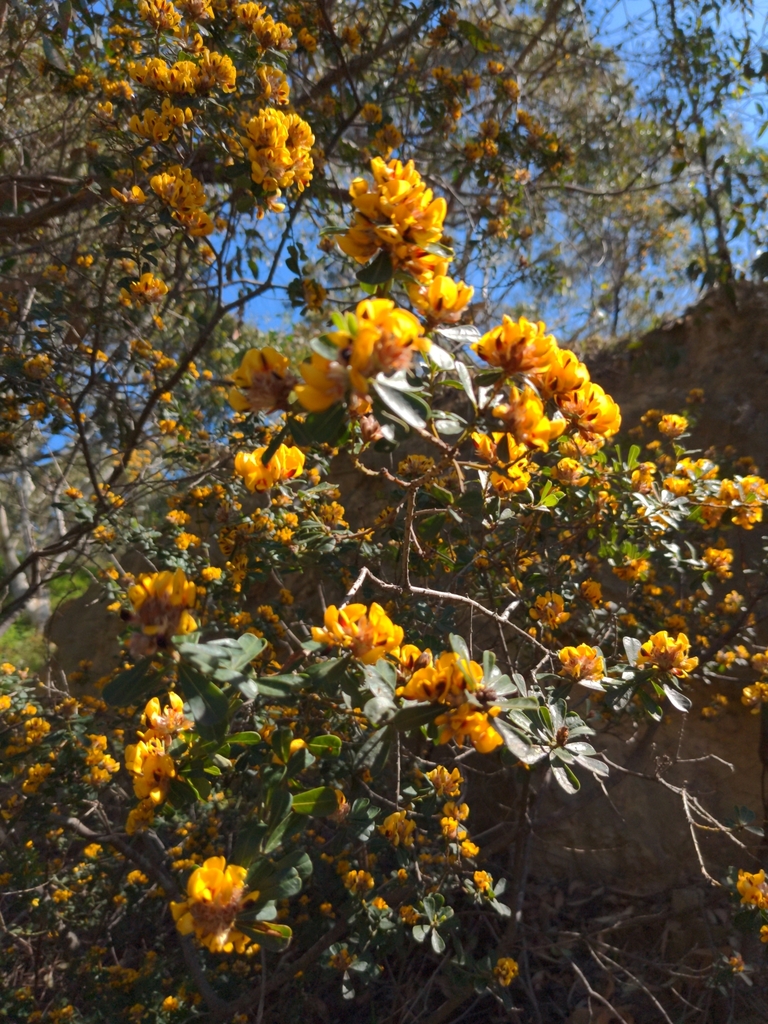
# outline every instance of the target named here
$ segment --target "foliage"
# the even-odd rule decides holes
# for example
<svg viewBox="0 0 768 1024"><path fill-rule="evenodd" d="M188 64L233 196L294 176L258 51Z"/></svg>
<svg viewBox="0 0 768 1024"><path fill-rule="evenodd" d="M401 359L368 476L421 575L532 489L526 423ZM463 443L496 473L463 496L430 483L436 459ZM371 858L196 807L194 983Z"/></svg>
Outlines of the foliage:
<svg viewBox="0 0 768 1024"><path fill-rule="evenodd" d="M332 22L324 6L288 7L278 22L259 5L218 0L143 0L97 13L87 4L19 5L7 17L7 100L29 105L42 75L51 105L33 109L20 155L6 157L13 204L3 282L4 448L27 549L21 559L3 511L8 620L81 565L124 630L113 670L101 677L2 664L5 967L4 1011L17 1021L181 1020L420 1019L436 1024L471 1000L505 1018L535 1008L520 934L534 811L543 800L604 788L615 770L600 742L603 729L662 723L689 710L693 693L740 665L763 677L768 670L757 627L766 593L759 533L768 486L749 460L715 459L685 447L703 396L692 391L682 412L649 411L632 439L620 437L621 413L575 352L560 346L544 323L507 315L484 333L470 323L475 270L497 257L505 222L478 247L445 197L492 187L508 218L534 170L542 188L577 163L566 142L517 103L521 88L499 57L537 18L461 19L445 5L370 8L366 31ZM283 261L294 276L287 295L306 316L291 345L254 336L236 317L274 285ZM692 826L732 833L755 827L747 812L728 825L667 780ZM503 818L478 831L472 822L484 786L500 784L509 794ZM312 275L300 232L316 220L334 297ZM343 223L329 213L336 185L366 158ZM743 875L734 884L756 914L765 917L765 877ZM286 60L295 35L301 96L290 110ZM438 156L419 166L389 157L405 140ZM743 700L764 709L768 684L751 680ZM544 39L555 15L547 11L519 61ZM512 851L506 867L492 859L497 839ZM564 96L547 76L541 104ZM33 525L33 495L51 520ZM721 964L706 983L723 985Z"/></svg>

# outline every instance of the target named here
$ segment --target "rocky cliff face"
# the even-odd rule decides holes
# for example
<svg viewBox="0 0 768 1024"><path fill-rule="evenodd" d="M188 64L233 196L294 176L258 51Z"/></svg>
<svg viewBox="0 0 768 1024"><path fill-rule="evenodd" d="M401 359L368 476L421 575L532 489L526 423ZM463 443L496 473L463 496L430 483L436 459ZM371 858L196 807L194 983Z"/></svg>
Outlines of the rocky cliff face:
<svg viewBox="0 0 768 1024"><path fill-rule="evenodd" d="M620 404L626 427L634 425L648 408L659 408L666 412L681 412L690 389L700 388L704 391L704 402L695 409L698 420L693 438L700 448L734 446L740 455L751 456L763 471L768 467L768 286L739 282L732 299L721 291L715 291L681 317L633 342L589 360L593 376Z"/></svg>

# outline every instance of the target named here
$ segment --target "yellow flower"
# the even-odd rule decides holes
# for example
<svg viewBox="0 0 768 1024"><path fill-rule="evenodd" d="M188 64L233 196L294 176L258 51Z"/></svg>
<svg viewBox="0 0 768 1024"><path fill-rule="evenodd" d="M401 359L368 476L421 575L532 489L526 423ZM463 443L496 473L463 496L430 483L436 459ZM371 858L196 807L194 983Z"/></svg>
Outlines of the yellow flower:
<svg viewBox="0 0 768 1024"><path fill-rule="evenodd" d="M691 645L686 635L680 632L674 641L666 631L660 631L653 635L641 646L637 661L638 666L642 668L653 668L662 672L670 673L680 678L686 678L691 670L698 666L698 658L687 656Z"/></svg>
<svg viewBox="0 0 768 1024"><path fill-rule="evenodd" d="M543 322L533 323L522 317L516 323L511 317L504 315L502 324L488 332L470 347L492 366L501 367L508 376L515 373L529 373L546 369L553 359L556 347L554 336L546 334L546 326Z"/></svg>
<svg viewBox="0 0 768 1024"><path fill-rule="evenodd" d="M435 198L431 189L427 188L412 161L404 165L398 160L385 161L377 156L371 162L371 170L374 178L373 187L363 178L354 179L350 187L350 193L356 212L355 221L338 241L340 248L359 263L366 263L380 248L389 253L394 271L400 268L413 270L426 253L424 247L439 243L447 210L446 200L441 197ZM422 275L417 272L411 275L418 278Z"/></svg>
<svg viewBox="0 0 768 1024"><path fill-rule="evenodd" d="M562 484L573 486L582 486L588 482L589 477L585 475L583 466L576 460L572 458L567 457L560 459L552 471L552 477Z"/></svg>
<svg viewBox="0 0 768 1024"><path fill-rule="evenodd" d="M262 50L272 49L283 50L288 48L292 34L291 29L285 24L281 22L275 22L271 15L265 15L265 6L252 2L238 4L235 9L236 16L241 25L256 36Z"/></svg>
<svg viewBox="0 0 768 1024"><path fill-rule="evenodd" d="M194 632L199 625L187 609L193 609L196 602L196 588L193 581L188 581L182 569L178 568L173 572L168 571L140 576L138 580L128 591L128 598L133 608L132 622L141 627L141 634L135 635L131 642L131 651L136 655L151 655L161 648L168 647L172 637Z"/></svg>
<svg viewBox="0 0 768 1024"><path fill-rule="evenodd" d="M232 376L233 386L229 393L229 401L232 408L239 412L272 412L286 407L289 394L296 382L295 377L289 372L289 360L270 346L260 349L249 349L244 355L239 367Z"/></svg>
<svg viewBox="0 0 768 1024"><path fill-rule="evenodd" d="M380 106L371 102L369 102L364 104L360 112L361 117L366 123L371 124L381 123L382 117L382 110Z"/></svg>
<svg viewBox="0 0 768 1024"><path fill-rule="evenodd" d="M621 416L618 404L598 385L589 381L576 390L554 396L555 400L561 411L587 440L613 436L621 427Z"/></svg>
<svg viewBox="0 0 768 1024"><path fill-rule="evenodd" d="M138 831L143 830L151 824L154 818L156 805L150 798L145 798L135 807L130 811L126 823L126 833L131 835Z"/></svg>
<svg viewBox="0 0 768 1024"><path fill-rule="evenodd" d="M374 880L371 874L364 870L350 870L345 875L343 881L344 886L351 892L361 895L374 887Z"/></svg>
<svg viewBox="0 0 768 1024"><path fill-rule="evenodd" d="M743 687L741 702L746 706L755 708L755 713L760 711L759 705L763 703L768 703L768 683L759 682Z"/></svg>
<svg viewBox="0 0 768 1024"><path fill-rule="evenodd" d="M478 870L474 872L473 877L474 882L477 889L482 892L486 892L492 888L492 876L486 872Z"/></svg>
<svg viewBox="0 0 768 1024"><path fill-rule="evenodd" d="M438 742L442 744L455 740L458 746L462 746L465 736L480 753L489 753L504 742L492 725L487 714L466 703L435 718L435 724L440 727Z"/></svg>
<svg viewBox="0 0 768 1024"><path fill-rule="evenodd" d="M344 506L334 501L329 503L324 503L319 506L318 511L319 518L328 526L333 526L348 527L348 522L344 519L345 511Z"/></svg>
<svg viewBox="0 0 768 1024"><path fill-rule="evenodd" d="M459 796L462 785L464 781L458 768L454 768L450 771L442 765L438 765L435 769L425 773L425 777L429 779L433 786L438 797L446 797L453 798Z"/></svg>
<svg viewBox="0 0 768 1024"><path fill-rule="evenodd" d="M646 578L650 570L650 562L645 558L627 558L623 564L618 566L614 566L612 570L615 575L623 580L632 581Z"/></svg>
<svg viewBox="0 0 768 1024"><path fill-rule="evenodd" d="M416 827L415 822L407 819L405 810L394 812L385 818L377 830L397 847L401 844L406 847L412 846L414 841L413 833Z"/></svg>
<svg viewBox="0 0 768 1024"><path fill-rule="evenodd" d="M265 466L262 461L262 457L266 451L266 447L260 448L251 453L241 452L236 455L234 468L235 473L243 478L246 488L250 491L264 491L279 483L302 474L305 458L299 448L281 444Z"/></svg>
<svg viewBox="0 0 768 1024"><path fill-rule="evenodd" d="M49 376L53 369L53 364L49 356L41 353L25 361L23 365L24 373L33 380L41 380Z"/></svg>
<svg viewBox="0 0 768 1024"><path fill-rule="evenodd" d="M171 757L166 753L164 745L161 740L151 739L147 742L143 740L125 747L125 767L133 776L134 792L139 799L150 801L152 805L159 805L166 799L171 780L176 777L175 765Z"/></svg>
<svg viewBox="0 0 768 1024"><path fill-rule="evenodd" d="M142 724L148 727L147 731L141 735L143 740L148 741L152 739L169 739L179 731L190 729L194 723L183 714L183 699L176 693L171 691L168 695L169 704L161 709L160 700L156 697L150 699L146 705L141 718Z"/></svg>
<svg viewBox="0 0 768 1024"><path fill-rule="evenodd" d="M150 271L141 275L140 280L131 282L130 289L130 297L128 297L128 304L134 301L140 304L150 304L158 302L162 297L168 293L168 286L160 279L154 276ZM121 295L127 296L125 289L121 289Z"/></svg>
<svg viewBox="0 0 768 1024"><path fill-rule="evenodd" d="M22 784L22 791L26 794L32 794L36 793L41 785L54 769L52 764L33 764L28 767L27 772L27 777Z"/></svg>
<svg viewBox="0 0 768 1024"><path fill-rule="evenodd" d="M210 857L191 874L187 884L187 900L171 904L171 909L178 931L183 935L194 934L198 941L212 952L243 952L252 940L235 928L236 918L248 902L258 899L258 892L245 893L246 868L235 865L227 865L225 857Z"/></svg>
<svg viewBox="0 0 768 1024"><path fill-rule="evenodd" d="M206 196L201 182L193 176L189 169L182 169L180 165L174 165L169 167L167 172L163 172L153 176L150 180L150 186L160 199L175 211L188 212L201 208L206 203Z"/></svg>
<svg viewBox="0 0 768 1024"><path fill-rule="evenodd" d="M310 412L320 412L343 400L349 387L349 371L345 362L330 360L313 351L310 361L302 363L300 370L305 383L296 387L296 395L302 406Z"/></svg>
<svg viewBox="0 0 768 1024"><path fill-rule="evenodd" d="M138 7L139 15L146 21L158 32L163 31L172 31L180 25L181 17L171 0L139 0Z"/></svg>
<svg viewBox="0 0 768 1024"><path fill-rule="evenodd" d="M317 39L305 26L299 32L297 36L297 41L299 45L309 53L313 53L317 47Z"/></svg>
<svg viewBox="0 0 768 1024"><path fill-rule="evenodd" d="M467 831L462 827L457 819L451 816L443 816L440 822L442 835L446 839L454 842L463 840L467 835Z"/></svg>
<svg viewBox="0 0 768 1024"><path fill-rule="evenodd" d="M464 821L468 818L470 811L467 803L458 803L454 800L450 800L445 803L443 807L443 814L447 816L453 817L460 821Z"/></svg>
<svg viewBox="0 0 768 1024"><path fill-rule="evenodd" d="M658 424L658 428L660 432L673 439L678 437L685 433L688 428L688 420L683 416L671 414L667 414L662 416Z"/></svg>
<svg viewBox="0 0 768 1024"><path fill-rule="evenodd" d="M555 347L549 363L545 368L530 374L530 379L544 401L555 395L578 390L587 384L590 378L588 369L571 350Z"/></svg>
<svg viewBox="0 0 768 1024"><path fill-rule="evenodd" d="M217 87L225 93L231 93L235 91L236 85L236 69L230 57L216 52L212 52L203 47L198 56L194 78L195 93L208 92Z"/></svg>
<svg viewBox="0 0 768 1024"><path fill-rule="evenodd" d="M426 701L457 705L464 704L466 691L476 689L483 677L483 668L473 661L462 663L455 652L444 652L431 664L415 671L406 685L398 690L398 695L408 700ZM471 682L466 681L469 675Z"/></svg>
<svg viewBox="0 0 768 1024"><path fill-rule="evenodd" d="M332 605L327 608L324 619L324 628L312 627L312 638L317 642L349 648L354 656L366 664L373 664L386 654L392 652L396 657L405 634L400 626L394 625L382 607L376 603L372 603L369 610L364 604L352 604L340 609Z"/></svg>
<svg viewBox="0 0 768 1024"><path fill-rule="evenodd" d="M399 908L398 912L401 919L404 924L410 926L417 924L421 916L417 910L412 905L404 904Z"/></svg>
<svg viewBox="0 0 768 1024"><path fill-rule="evenodd" d="M210 582L221 578L223 570L218 567L209 566L202 569L201 574L202 579L206 582Z"/></svg>
<svg viewBox="0 0 768 1024"><path fill-rule="evenodd" d="M337 970L344 972L356 961L356 956L349 953L347 947L342 947L339 951L330 957L329 962L330 966Z"/></svg>
<svg viewBox="0 0 768 1024"><path fill-rule="evenodd" d="M393 151L401 146L404 140L404 136L394 123L390 122L384 124L374 135L372 141L372 148L380 154L385 160L389 159Z"/></svg>
<svg viewBox="0 0 768 1024"><path fill-rule="evenodd" d="M85 847L84 852L83 850L84 855L90 859L94 859L98 857L101 852L102 848L101 844L96 843L92 843Z"/></svg>
<svg viewBox="0 0 768 1024"><path fill-rule="evenodd" d="M311 181L314 164L311 152L315 139L308 124L296 113L286 113L270 106L255 115L244 125L245 134L240 140L251 164L251 178L266 191L279 194L279 190L293 185L301 192Z"/></svg>
<svg viewBox="0 0 768 1024"><path fill-rule="evenodd" d="M529 610L530 617L536 621L540 621L546 628L553 629L566 622L570 617L570 613L564 610L564 598L559 594L549 591L537 597L534 604Z"/></svg>
<svg viewBox="0 0 768 1024"><path fill-rule="evenodd" d="M594 681L599 682L605 674L605 666L604 659L595 648L585 644L581 644L577 647L566 647L560 650L558 655L563 667L561 674L568 675L575 681Z"/></svg>
<svg viewBox="0 0 768 1024"><path fill-rule="evenodd" d="M501 987L508 987L519 974L519 968L518 964L514 959L507 957L499 957L493 970L493 974Z"/></svg>
<svg viewBox="0 0 768 1024"><path fill-rule="evenodd" d="M180 128L194 120L190 107L182 109L174 106L170 99L165 99L162 104L160 113L147 107L143 112L141 118L137 115L133 115L129 122L128 129L143 138L156 143L168 141L173 134L176 128ZM189 68L197 65L188 64Z"/></svg>
<svg viewBox="0 0 768 1024"><path fill-rule="evenodd" d="M480 852L480 848L474 843L468 839L465 839L458 845L462 856L466 858L476 858Z"/></svg>
<svg viewBox="0 0 768 1024"><path fill-rule="evenodd" d="M745 905L753 905L763 909L768 909L768 885L765 871L761 870L755 874L740 870L738 876L737 889L741 897L741 903Z"/></svg>
<svg viewBox="0 0 768 1024"><path fill-rule="evenodd" d="M731 578L733 574L730 570L734 557L733 550L728 548L721 548L708 547L703 554L703 560L708 567L716 574L718 579L723 580Z"/></svg>
<svg viewBox="0 0 768 1024"><path fill-rule="evenodd" d="M366 299L357 304L355 316L347 315L348 329L332 332L329 337L339 350L339 360L330 360L313 353L311 362L303 364L301 371L306 383L296 388L297 397L303 406L311 411L322 411L341 399L350 385L358 396L366 397L368 392L368 378L379 372L387 373L409 368L415 351L426 353L431 343L423 336L421 323L408 311L396 307L394 301L387 299Z"/></svg>
<svg viewBox="0 0 768 1024"><path fill-rule="evenodd" d="M428 320L429 324L446 323L453 323L459 320L474 294L474 288L462 282L456 282L449 276L438 274L433 277L431 281L422 284L415 282L407 286L408 295L415 306Z"/></svg>
<svg viewBox="0 0 768 1024"><path fill-rule="evenodd" d="M550 420L544 415L543 404L540 398L532 388L527 386L521 391L516 387L511 388L507 402L493 408L493 415L503 421L505 427L518 443L547 450L550 442L561 435L567 424L562 420Z"/></svg>

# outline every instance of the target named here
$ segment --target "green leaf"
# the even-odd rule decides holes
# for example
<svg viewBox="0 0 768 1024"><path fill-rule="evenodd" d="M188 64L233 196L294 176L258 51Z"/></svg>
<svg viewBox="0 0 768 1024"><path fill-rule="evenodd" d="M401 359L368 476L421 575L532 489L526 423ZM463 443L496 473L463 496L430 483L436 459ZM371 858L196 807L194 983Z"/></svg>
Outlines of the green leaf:
<svg viewBox="0 0 768 1024"><path fill-rule="evenodd" d="M426 428L426 420L430 410L426 402L410 392L404 391L388 383L385 378L379 376L372 381L372 387L386 408L402 421L413 428L422 430Z"/></svg>
<svg viewBox="0 0 768 1024"><path fill-rule="evenodd" d="M220 688L211 681L205 679L203 675L195 668L181 661L178 667L178 674L179 682L190 709L195 722L206 727L214 727L226 718L229 707L229 701Z"/></svg>
<svg viewBox="0 0 768 1024"><path fill-rule="evenodd" d="M260 846L269 826L263 821L250 821L238 833L230 859L235 864L249 869L259 856Z"/></svg>
<svg viewBox="0 0 768 1024"><path fill-rule="evenodd" d="M661 721L663 714L662 708L647 694L645 690L641 689L638 692L643 705L648 714L656 721Z"/></svg>
<svg viewBox="0 0 768 1024"><path fill-rule="evenodd" d="M316 757L338 757L342 746L342 741L338 736L332 735L321 735L312 739L307 746L309 751Z"/></svg>
<svg viewBox="0 0 768 1024"><path fill-rule="evenodd" d="M173 808L183 809L189 807L198 799L198 793L193 785L187 780L180 776L178 776L170 781L168 792L168 802Z"/></svg>
<svg viewBox="0 0 768 1024"><path fill-rule="evenodd" d="M688 712L692 706L692 701L685 695L669 684L665 683L663 689L671 704L678 710L682 712Z"/></svg>
<svg viewBox="0 0 768 1024"><path fill-rule="evenodd" d="M473 406L477 409L477 400L474 393L473 385L471 377L467 366L458 359L455 364L456 371L463 388Z"/></svg>
<svg viewBox="0 0 768 1024"><path fill-rule="evenodd" d="M427 357L429 361L435 365L438 369L448 371L452 369L454 365L454 359L448 352L436 343L432 342Z"/></svg>
<svg viewBox="0 0 768 1024"><path fill-rule="evenodd" d="M376 286L384 284L390 281L394 275L394 268L389 253L385 250L381 250L377 256L368 264L356 273L356 278L362 283L372 286Z"/></svg>
<svg viewBox="0 0 768 1024"><path fill-rule="evenodd" d="M293 800L293 809L296 814L311 815L319 817L325 816L335 813L338 809L338 802L335 789L328 787L319 787L314 789L295 794Z"/></svg>
<svg viewBox="0 0 768 1024"><path fill-rule="evenodd" d="M237 919L236 924L238 929L260 944L264 949L275 951L282 951L289 945L292 938L292 930L289 926L277 924L270 922L256 922L242 925Z"/></svg>
<svg viewBox="0 0 768 1024"><path fill-rule="evenodd" d="M445 707L438 704L421 704L401 709L392 719L389 724L398 731L405 732L418 728L433 721L440 713L445 711Z"/></svg>
<svg viewBox="0 0 768 1024"><path fill-rule="evenodd" d="M635 638L629 637L623 637L622 640L628 661L631 666L635 666L641 646L641 642Z"/></svg>
<svg viewBox="0 0 768 1024"><path fill-rule="evenodd" d="M300 687L303 681L299 675L274 675L276 676L260 677L255 681L255 686L259 694L267 698L280 700L295 699L296 690Z"/></svg>
<svg viewBox="0 0 768 1024"><path fill-rule="evenodd" d="M103 698L107 703L122 707L132 704L140 697L146 693L158 679L161 673L157 671L150 672L152 664L152 658L144 658L130 669L120 673L105 686L102 694Z"/></svg>
<svg viewBox="0 0 768 1024"><path fill-rule="evenodd" d="M285 838L290 836L299 831L303 824L303 818L292 811L279 821L269 833L267 838L263 842L262 848L264 853L269 853L276 849L281 845Z"/></svg>
<svg viewBox="0 0 768 1024"><path fill-rule="evenodd" d="M388 760L392 744L396 731L389 725L369 733L358 751L354 766L356 770L367 767L374 778L382 771Z"/></svg>
<svg viewBox="0 0 768 1024"><path fill-rule="evenodd" d="M65 58L61 52L52 42L48 36L42 35L42 42L44 55L47 62L58 70L66 73L69 69Z"/></svg>
<svg viewBox="0 0 768 1024"><path fill-rule="evenodd" d="M286 777L291 778L296 777L308 768L315 763L315 757L307 747L302 747L291 755L287 763L288 772Z"/></svg>
<svg viewBox="0 0 768 1024"><path fill-rule="evenodd" d="M232 734L233 735L227 736L227 743L231 744L250 745L254 745L260 742L261 738L260 733L249 731Z"/></svg>
<svg viewBox="0 0 768 1024"><path fill-rule="evenodd" d="M245 633L237 641L240 652L234 652L229 656L228 667L232 670L238 672L244 668L259 655L266 645L266 641L250 633Z"/></svg>
<svg viewBox="0 0 768 1024"><path fill-rule="evenodd" d="M470 44L480 53L484 53L498 50L499 46L495 44L483 33L479 27L472 22L462 19L457 22L457 27L459 31Z"/></svg>
<svg viewBox="0 0 768 1024"><path fill-rule="evenodd" d="M502 738L506 747L513 755L526 764L533 763L532 758L535 757L535 760L540 760L542 755L534 755L534 747L523 739L515 730L504 721L497 717L493 722L493 727L498 731Z"/></svg>
<svg viewBox="0 0 768 1024"><path fill-rule="evenodd" d="M294 868L297 872L302 880L305 881L313 874L313 865L309 856L304 851L293 851L281 859L274 867L278 870L284 870L288 868Z"/></svg>
<svg viewBox="0 0 768 1024"><path fill-rule="evenodd" d="M306 447L315 444L334 444L343 433L347 425L347 409L343 403L337 403L325 411L316 413L309 413L302 422L292 417L288 421L293 439L298 445Z"/></svg>
<svg viewBox="0 0 768 1024"><path fill-rule="evenodd" d="M762 253L752 262L751 267L753 273L763 279L768 277L768 251Z"/></svg>
<svg viewBox="0 0 768 1024"><path fill-rule="evenodd" d="M554 777L563 790L570 795L575 794L580 788L580 783L577 777L567 765L550 765Z"/></svg>

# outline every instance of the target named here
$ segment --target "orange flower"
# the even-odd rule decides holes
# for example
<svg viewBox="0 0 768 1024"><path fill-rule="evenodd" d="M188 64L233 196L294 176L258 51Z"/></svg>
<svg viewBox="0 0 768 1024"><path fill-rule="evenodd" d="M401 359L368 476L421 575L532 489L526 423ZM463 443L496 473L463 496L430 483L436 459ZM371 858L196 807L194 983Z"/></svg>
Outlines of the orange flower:
<svg viewBox="0 0 768 1024"><path fill-rule="evenodd" d="M359 658L364 664L373 664L389 652L397 656L404 636L403 629L393 623L379 604L373 602L369 608L362 604L352 604L340 609L335 606L329 606L325 612L324 628L312 627L313 640L350 649L355 657Z"/></svg>
<svg viewBox="0 0 768 1024"><path fill-rule="evenodd" d="M698 666L698 657L687 657L690 646L688 638L684 633L679 633L676 639L672 639L666 631L660 631L653 635L641 646L637 661L638 666L642 668L654 668L661 672L669 673L681 678L686 678L691 670Z"/></svg>

